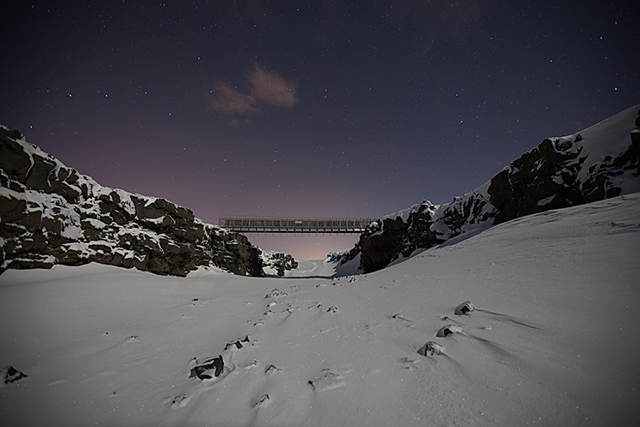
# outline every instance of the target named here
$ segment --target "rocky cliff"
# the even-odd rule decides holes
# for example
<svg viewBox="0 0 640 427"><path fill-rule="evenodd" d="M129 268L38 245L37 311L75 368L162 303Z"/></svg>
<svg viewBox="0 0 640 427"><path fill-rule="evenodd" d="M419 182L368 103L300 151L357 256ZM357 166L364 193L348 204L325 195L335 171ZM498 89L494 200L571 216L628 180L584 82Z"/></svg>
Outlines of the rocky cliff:
<svg viewBox="0 0 640 427"><path fill-rule="evenodd" d="M407 257L417 249L431 247L475 228L489 226L527 215L552 209L562 208L640 191L640 105L631 108L609 119L573 135L546 139L539 145L514 161L481 187L444 205L436 205L426 201L373 222L360 237L355 247L341 256L342 263L359 258L361 271L369 272L381 269L400 257Z"/></svg>
<svg viewBox="0 0 640 427"><path fill-rule="evenodd" d="M200 266L216 266L240 275L263 275L261 251L250 243L245 236L206 224L194 217L192 211L163 199L143 196L101 186L91 178L80 174L26 141L20 132L0 125L0 273L8 268L49 268L55 264L78 265L95 262L148 271L158 274L184 276Z"/></svg>

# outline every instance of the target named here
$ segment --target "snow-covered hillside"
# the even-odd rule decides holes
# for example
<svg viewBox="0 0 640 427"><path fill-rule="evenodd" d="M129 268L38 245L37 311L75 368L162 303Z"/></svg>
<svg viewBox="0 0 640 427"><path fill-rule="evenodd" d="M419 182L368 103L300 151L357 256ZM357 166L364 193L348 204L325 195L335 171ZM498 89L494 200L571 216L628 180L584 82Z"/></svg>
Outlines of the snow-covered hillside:
<svg viewBox="0 0 640 427"><path fill-rule="evenodd" d="M373 274L330 278L335 265L306 262L299 264L309 277L251 278L201 270L181 279L96 264L75 267L55 265L51 270L8 270L0 276L0 365L14 368L8 377L28 376L0 387L0 420L7 425L85 426L89 425L224 426L369 426L521 426L525 425L568 426L636 425L640 424L639 313L640 193L533 215L498 225L473 236L465 234ZM469 300L467 314L453 314Z"/></svg>
<svg viewBox="0 0 640 427"><path fill-rule="evenodd" d="M360 256L360 269L369 272L381 269L399 257L406 257L418 249L428 248L464 233L535 213L582 204L640 191L640 105L636 105L595 125L571 135L549 138L511 163L490 180L473 191L456 198L448 204L438 205L425 201L397 213L388 215L372 223L360 237L354 248L342 256L343 262Z"/></svg>

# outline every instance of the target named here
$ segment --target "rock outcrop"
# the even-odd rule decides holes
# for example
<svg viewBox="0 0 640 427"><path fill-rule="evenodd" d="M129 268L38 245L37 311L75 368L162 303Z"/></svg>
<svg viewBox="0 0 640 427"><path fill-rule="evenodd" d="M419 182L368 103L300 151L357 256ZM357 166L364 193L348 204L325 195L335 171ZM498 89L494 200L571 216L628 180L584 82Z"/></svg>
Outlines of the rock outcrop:
<svg viewBox="0 0 640 427"><path fill-rule="evenodd" d="M158 274L184 276L201 266L216 266L236 274L258 276L263 274L260 249L252 245L245 236L206 224L194 217L192 211L161 198L148 197L102 186L25 141L24 136L15 130L0 125L0 273L8 268L49 268L55 264L78 265L95 262L142 270Z"/></svg>
<svg viewBox="0 0 640 427"><path fill-rule="evenodd" d="M567 207L640 191L640 106L636 106L574 135L546 139L539 145L514 161L481 187L444 205L436 205L426 201L373 222L360 237L354 248L340 255L341 264L359 258L361 271L370 272L382 269L398 258L408 256L417 249L432 247L477 227L485 227L543 211Z"/></svg>

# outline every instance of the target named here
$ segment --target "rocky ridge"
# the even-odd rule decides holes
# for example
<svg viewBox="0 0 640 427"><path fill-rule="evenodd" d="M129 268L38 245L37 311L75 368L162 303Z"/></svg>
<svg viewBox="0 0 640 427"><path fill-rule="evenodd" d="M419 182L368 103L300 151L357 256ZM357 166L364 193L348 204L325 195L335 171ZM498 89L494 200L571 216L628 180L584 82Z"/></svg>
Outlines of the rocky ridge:
<svg viewBox="0 0 640 427"><path fill-rule="evenodd" d="M424 201L400 212L386 216L370 224L360 237L353 249L333 256L340 264L359 259L360 270L366 273L382 269L398 258L408 256L418 249L432 247L471 230L501 223L530 214L577 205L640 191L640 104L573 135L545 139L542 143L512 162L489 181L472 192L456 198L448 204L438 205Z"/></svg>
<svg viewBox="0 0 640 427"><path fill-rule="evenodd" d="M94 262L141 270L163 275L184 276L201 266L210 267L215 266L236 274L258 276L263 275L263 263L260 249L251 244L245 236L206 224L194 216L192 211L164 199L144 196L102 186L89 177L79 173L25 140L21 132L0 125L0 272L10 268L49 268L56 264L79 265ZM282 254L279 262L275 256L268 266L283 270L292 268L291 260L287 261L286 254Z"/></svg>

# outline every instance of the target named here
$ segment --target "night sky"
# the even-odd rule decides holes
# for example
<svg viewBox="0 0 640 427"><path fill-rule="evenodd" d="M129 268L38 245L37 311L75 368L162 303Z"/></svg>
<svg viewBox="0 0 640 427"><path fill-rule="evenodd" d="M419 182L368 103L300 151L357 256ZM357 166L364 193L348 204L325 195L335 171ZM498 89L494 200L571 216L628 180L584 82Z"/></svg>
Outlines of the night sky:
<svg viewBox="0 0 640 427"><path fill-rule="evenodd" d="M640 1L352 1L110 1L10 1L1 8L0 123L23 131L29 141L106 186L164 198L187 207L205 222L216 224L219 216L379 217L427 199L442 204L483 184L511 161L547 137L573 133L640 102ZM264 248L285 250L301 258L323 258L327 252L351 247L357 236L249 236L251 241Z"/></svg>

